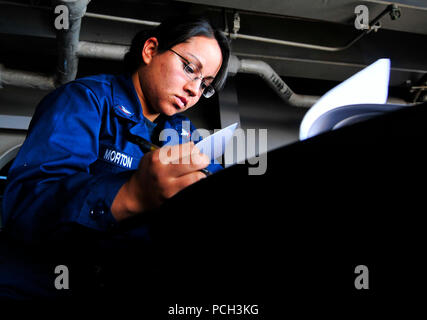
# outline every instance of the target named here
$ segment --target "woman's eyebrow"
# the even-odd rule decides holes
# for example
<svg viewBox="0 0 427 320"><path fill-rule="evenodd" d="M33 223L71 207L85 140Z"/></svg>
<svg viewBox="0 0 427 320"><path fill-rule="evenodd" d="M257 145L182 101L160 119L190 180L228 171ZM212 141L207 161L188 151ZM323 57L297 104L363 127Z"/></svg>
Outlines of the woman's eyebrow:
<svg viewBox="0 0 427 320"><path fill-rule="evenodd" d="M193 55L192 53L188 52L188 55L192 56L196 62L195 62L198 68L201 70L203 69L203 66L199 59L198 60L197 56ZM207 80L208 80L216 78L213 76L207 76L203 78Z"/></svg>
<svg viewBox="0 0 427 320"><path fill-rule="evenodd" d="M199 69L203 69L203 66L199 59L198 60L197 56L193 55L193 54L188 52L188 55L192 56L194 59L195 61L196 59L196 64Z"/></svg>

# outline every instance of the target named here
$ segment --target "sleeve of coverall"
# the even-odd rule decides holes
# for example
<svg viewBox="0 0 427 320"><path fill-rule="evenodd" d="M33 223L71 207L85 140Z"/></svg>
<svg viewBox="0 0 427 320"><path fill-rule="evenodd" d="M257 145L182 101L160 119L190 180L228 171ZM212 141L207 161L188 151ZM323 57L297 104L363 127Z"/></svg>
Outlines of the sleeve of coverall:
<svg viewBox="0 0 427 320"><path fill-rule="evenodd" d="M8 176L8 184L4 194L3 219L5 226L13 236L27 243L38 243L59 234L69 226L77 224L98 231L106 231L118 224L110 211L112 202L121 186L130 178L132 171L116 174L108 173L96 176L89 174L89 165L97 159L98 155L99 134L101 122L101 103L91 90L82 83L72 82L52 92L40 103L32 120L26 140L12 166Z"/></svg>

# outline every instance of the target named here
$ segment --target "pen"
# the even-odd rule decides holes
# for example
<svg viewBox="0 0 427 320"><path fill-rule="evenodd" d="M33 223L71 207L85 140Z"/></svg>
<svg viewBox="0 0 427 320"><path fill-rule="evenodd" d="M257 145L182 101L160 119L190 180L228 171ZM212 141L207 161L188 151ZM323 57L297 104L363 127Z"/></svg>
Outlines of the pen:
<svg viewBox="0 0 427 320"><path fill-rule="evenodd" d="M128 136L129 140L134 143L138 145L143 152L145 153L159 149L160 147L154 144L143 138L129 133ZM199 171L203 172L206 176L210 176L211 172L205 168L204 168L199 170Z"/></svg>

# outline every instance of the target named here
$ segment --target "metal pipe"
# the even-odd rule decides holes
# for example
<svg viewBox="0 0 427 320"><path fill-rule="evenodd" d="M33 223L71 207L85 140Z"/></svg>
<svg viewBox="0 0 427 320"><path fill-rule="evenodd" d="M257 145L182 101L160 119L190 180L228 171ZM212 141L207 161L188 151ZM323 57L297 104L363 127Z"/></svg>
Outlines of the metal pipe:
<svg viewBox="0 0 427 320"><path fill-rule="evenodd" d="M77 53L78 57L91 58L97 58L109 60L122 60L127 51L129 50L130 46L119 45L99 43L90 42L84 41L79 41Z"/></svg>
<svg viewBox="0 0 427 320"><path fill-rule="evenodd" d="M293 91L269 65L263 61L257 60L243 59L239 60L236 56L232 56L230 60L230 69L231 73L235 73L240 72L245 73L256 74L266 81L266 82L287 104L298 107L311 107L319 98L319 97L307 95L302 95L294 93Z"/></svg>
<svg viewBox="0 0 427 320"><path fill-rule="evenodd" d="M79 44L79 39L81 24L81 20L86 11L87 5L90 0L60 0L54 2L58 5L64 5L68 8L69 16L69 28L60 30L57 31L57 39L58 55L57 72L55 81L57 86L64 84L75 79L78 68L78 59L77 52Z"/></svg>
<svg viewBox="0 0 427 320"><path fill-rule="evenodd" d="M266 81L267 84L289 105L296 107L300 107L309 108L315 104L321 97L319 96L296 94L267 63L259 60L241 59L233 55L230 59L229 75L234 75L239 72L245 73L256 74ZM386 103L399 104L409 104L404 100L399 98L389 97Z"/></svg>
<svg viewBox="0 0 427 320"><path fill-rule="evenodd" d="M329 51L331 52L343 50L344 47L332 47L317 45L310 44L306 43L296 42L284 40L275 39L263 37L240 34L227 33L226 36L227 35L232 39L239 39L255 41L275 44L282 45L297 47L302 48L312 49L316 50Z"/></svg>
<svg viewBox="0 0 427 320"><path fill-rule="evenodd" d="M237 72L256 74L266 81L269 86L289 105L297 107L302 107L309 108L321 97L317 96L296 94L266 62L260 60L240 59L236 55L231 55L229 65L229 75L234 76ZM10 70L0 68L0 86L2 83L25 87L29 87L43 89L53 89L54 86L52 77L34 73ZM77 53L78 57L105 59L112 60L122 60L125 54L128 50L130 46L96 43L92 42L80 41L78 47ZM390 97L387 102L397 104L407 104L409 103L401 99Z"/></svg>
<svg viewBox="0 0 427 320"><path fill-rule="evenodd" d="M135 19L129 18L120 17L108 15L93 13L86 12L85 17L95 18L113 21L123 22L128 23L145 25L150 26L155 26L153 27L160 25L160 22L156 22L152 21Z"/></svg>
<svg viewBox="0 0 427 320"><path fill-rule="evenodd" d="M55 88L54 81L54 77L38 73L22 71L8 69L3 67L0 64L0 87L3 85L11 85L20 87L33 88L44 90L50 90Z"/></svg>
<svg viewBox="0 0 427 320"><path fill-rule="evenodd" d="M229 32L224 32L224 34L232 39L240 39L256 41L275 44L282 45L318 50L331 52L335 52L342 51L349 48L363 37L368 34L373 30L372 26L373 26L385 15L390 12L398 6L389 5L369 24L369 28L360 33L360 34L343 46L335 47L319 45L283 40L268 38L264 37L254 36Z"/></svg>

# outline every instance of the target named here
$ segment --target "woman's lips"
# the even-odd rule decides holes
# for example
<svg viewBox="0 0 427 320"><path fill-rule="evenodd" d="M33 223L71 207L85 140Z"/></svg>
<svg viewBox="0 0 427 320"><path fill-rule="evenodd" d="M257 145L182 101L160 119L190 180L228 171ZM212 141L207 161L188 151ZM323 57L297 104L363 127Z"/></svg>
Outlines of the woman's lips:
<svg viewBox="0 0 427 320"><path fill-rule="evenodd" d="M187 103L187 99L183 97L179 96L175 96L175 99L177 104L180 109L182 109L186 107Z"/></svg>

